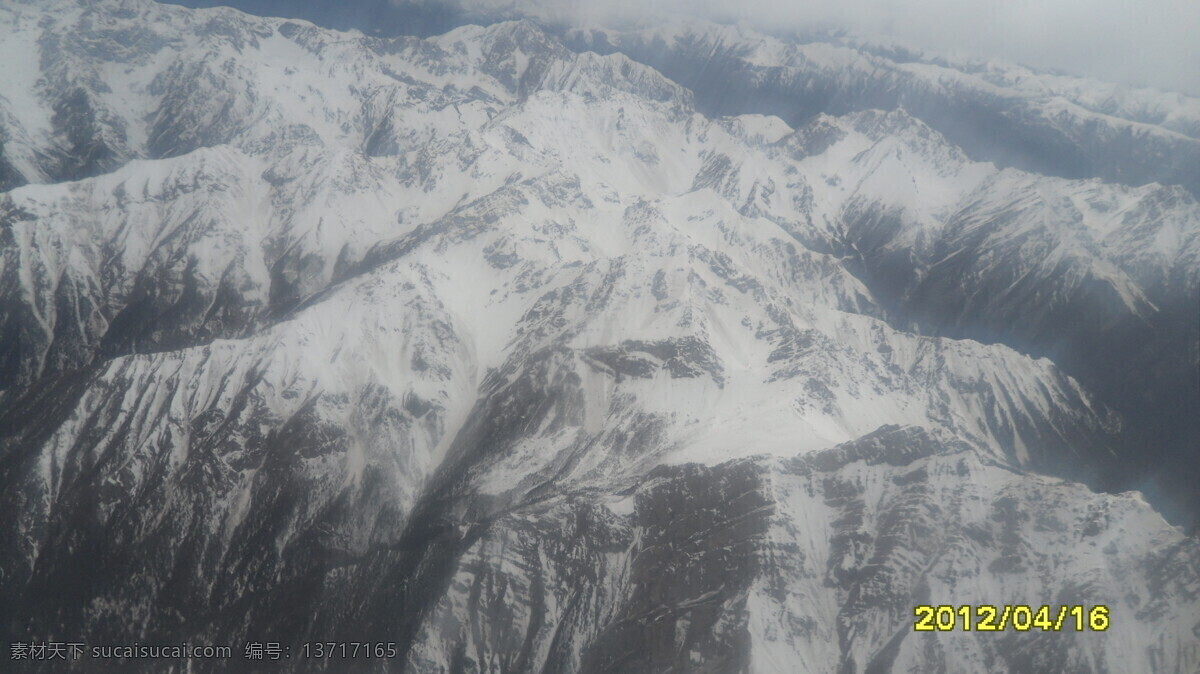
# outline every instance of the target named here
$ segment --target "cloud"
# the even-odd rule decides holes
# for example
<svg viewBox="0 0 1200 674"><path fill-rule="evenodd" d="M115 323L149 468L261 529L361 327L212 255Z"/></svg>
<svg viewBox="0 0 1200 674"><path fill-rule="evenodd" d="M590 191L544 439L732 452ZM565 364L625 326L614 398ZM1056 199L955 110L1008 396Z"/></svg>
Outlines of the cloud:
<svg viewBox="0 0 1200 674"><path fill-rule="evenodd" d="M1046 68L1055 68L1113 81L1200 93L1200 3L1195 0L892 0L844 0L840 2L819 1L791 9L780 7L780 21L804 22L808 10L814 18L839 24L866 36L890 36L931 50L960 52L982 57L996 57ZM749 0L749 21L769 17L773 1ZM758 19L753 16L758 10L764 14Z"/></svg>
<svg viewBox="0 0 1200 674"><path fill-rule="evenodd" d="M618 19L647 20L662 14L726 21L741 21L752 27L784 30L839 26L862 38L895 41L924 50L1006 60L1139 86L1150 86L1200 95L1200 0L607 0L483 0L494 8L514 8L546 17L602 22ZM479 3L458 0L468 7Z"/></svg>

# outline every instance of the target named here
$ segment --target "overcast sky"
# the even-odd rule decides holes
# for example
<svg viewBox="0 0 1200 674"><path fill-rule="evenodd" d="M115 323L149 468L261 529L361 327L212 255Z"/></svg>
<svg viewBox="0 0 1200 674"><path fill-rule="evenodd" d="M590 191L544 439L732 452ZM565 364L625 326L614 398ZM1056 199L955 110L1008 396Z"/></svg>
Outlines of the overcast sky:
<svg viewBox="0 0 1200 674"><path fill-rule="evenodd" d="M357 27L368 33L408 27L420 33L443 32L454 25L452 17L436 15L457 7L469 10L534 7L537 15L605 20L618 16L643 19L662 13L718 20L739 20L758 28L806 29L818 25L842 27L863 38L889 38L917 48L943 53L998 58L1044 68L1057 69L1110 81L1181 91L1200 97L1200 0L339 0L167 0L191 6L232 5L258 14L307 18L336 28ZM387 11L388 3L417 11Z"/></svg>
<svg viewBox="0 0 1200 674"><path fill-rule="evenodd" d="M517 0L518 6L531 2L597 18L597 12L642 16L658 11L707 18L734 19L769 27L804 28L817 23L839 25L862 37L891 37L919 48L1003 59L1137 85L1148 85L1200 95L1200 0L586 0ZM483 0L495 6L513 5L512 0ZM473 6L472 0L460 0L467 7ZM414 0L429 5L431 0Z"/></svg>

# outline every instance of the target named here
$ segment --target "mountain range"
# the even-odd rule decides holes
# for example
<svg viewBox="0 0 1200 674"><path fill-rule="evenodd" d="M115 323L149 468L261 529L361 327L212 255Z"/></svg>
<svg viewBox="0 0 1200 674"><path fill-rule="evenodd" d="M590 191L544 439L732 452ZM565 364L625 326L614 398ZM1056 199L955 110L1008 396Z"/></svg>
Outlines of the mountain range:
<svg viewBox="0 0 1200 674"><path fill-rule="evenodd" d="M0 506L0 593L5 641L245 643L256 639L292 645L285 670L453 672L1196 671L1200 666L1200 460L1200 100L991 63L956 62L837 36L810 40L697 21L615 28L577 27L500 14L429 36L381 36L284 19L134 0L50 2L0 4ZM913 632L915 604L1108 605L1109 632ZM396 657L372 662L300 659L301 642L395 642ZM195 661L185 671L224 671L236 664ZM162 663L128 662L131 671L162 671Z"/></svg>

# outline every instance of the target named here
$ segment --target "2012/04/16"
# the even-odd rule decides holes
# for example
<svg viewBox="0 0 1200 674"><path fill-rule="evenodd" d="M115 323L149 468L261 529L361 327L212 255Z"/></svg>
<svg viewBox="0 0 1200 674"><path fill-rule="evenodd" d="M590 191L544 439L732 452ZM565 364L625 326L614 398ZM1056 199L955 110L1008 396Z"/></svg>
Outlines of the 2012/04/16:
<svg viewBox="0 0 1200 674"><path fill-rule="evenodd" d="M1006 605L1002 607L991 605L962 605L957 607L948 605L919 605L914 607L914 631L951 631L957 629L965 631L1001 631L1009 629L1020 631L1039 629L1043 631L1086 630L1101 632L1108 630L1110 625L1109 608L1104 605L1096 605L1089 608L1082 605L1062 605L1057 608L1045 605L1036 608L1028 605Z"/></svg>

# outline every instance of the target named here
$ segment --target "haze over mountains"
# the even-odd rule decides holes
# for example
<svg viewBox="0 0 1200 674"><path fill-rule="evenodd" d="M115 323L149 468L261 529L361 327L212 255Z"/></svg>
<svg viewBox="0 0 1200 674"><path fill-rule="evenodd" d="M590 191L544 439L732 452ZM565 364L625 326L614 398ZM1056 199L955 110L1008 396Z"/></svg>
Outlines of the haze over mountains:
<svg viewBox="0 0 1200 674"><path fill-rule="evenodd" d="M840 37L805 41L693 20L655 27L544 26L528 18L468 26L449 14L423 13L427 37L377 37L284 19L131 0L98 4L58 1L0 6L0 430L0 591L7 641L76 637L92 642L396 641L396 659L360 665L414 671L1193 671L1200 667L1200 542L1185 529L1196 522L1200 393L1200 103L1197 99L991 64L960 63ZM1108 604L1111 632L913 633L913 604ZM295 659L290 670L335 666Z"/></svg>

